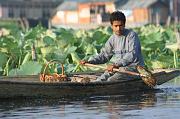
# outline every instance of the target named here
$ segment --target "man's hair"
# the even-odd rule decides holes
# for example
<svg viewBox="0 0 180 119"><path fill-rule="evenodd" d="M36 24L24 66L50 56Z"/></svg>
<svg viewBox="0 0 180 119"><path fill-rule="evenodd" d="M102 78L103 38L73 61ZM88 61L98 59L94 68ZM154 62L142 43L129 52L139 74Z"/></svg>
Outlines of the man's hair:
<svg viewBox="0 0 180 119"><path fill-rule="evenodd" d="M126 18L124 14L125 13L123 13L120 11L114 11L116 12L111 13L110 18L110 23L113 24L113 21L123 21L125 25L126 22Z"/></svg>

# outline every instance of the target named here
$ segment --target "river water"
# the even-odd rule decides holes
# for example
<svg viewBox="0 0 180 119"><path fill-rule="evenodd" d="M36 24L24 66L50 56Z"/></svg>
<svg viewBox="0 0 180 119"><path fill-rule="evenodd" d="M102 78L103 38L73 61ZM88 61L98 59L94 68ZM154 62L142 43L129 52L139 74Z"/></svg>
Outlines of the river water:
<svg viewBox="0 0 180 119"><path fill-rule="evenodd" d="M169 82L157 87L158 90L154 91L146 92L140 92L132 93L124 95L100 96L92 97L81 97L73 99L18 99L0 99L0 118L7 119L23 119L21 118L28 119L180 119L180 77Z"/></svg>

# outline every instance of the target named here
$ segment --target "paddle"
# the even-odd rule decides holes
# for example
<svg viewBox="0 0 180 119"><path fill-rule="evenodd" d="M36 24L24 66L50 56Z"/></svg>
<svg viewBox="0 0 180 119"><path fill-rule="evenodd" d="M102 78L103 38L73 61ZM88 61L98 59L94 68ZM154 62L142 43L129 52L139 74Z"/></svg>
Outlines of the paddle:
<svg viewBox="0 0 180 119"><path fill-rule="evenodd" d="M153 87L156 85L156 81L151 72L143 67L142 66L138 66L136 67L139 73L130 71L127 71L123 70L123 71L116 68L113 68L113 72L114 71L122 73L126 73L131 75L140 76L145 83L146 84L150 87L152 88ZM86 63L82 65L87 66L94 67L98 68L105 69L107 68L99 65L97 65Z"/></svg>

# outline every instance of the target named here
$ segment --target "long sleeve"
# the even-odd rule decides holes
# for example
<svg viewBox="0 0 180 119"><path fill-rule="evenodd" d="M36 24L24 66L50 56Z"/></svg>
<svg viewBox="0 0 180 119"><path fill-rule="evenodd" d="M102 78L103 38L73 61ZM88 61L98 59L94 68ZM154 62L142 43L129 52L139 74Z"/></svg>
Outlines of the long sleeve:
<svg viewBox="0 0 180 119"><path fill-rule="evenodd" d="M109 61L113 55L112 49L113 51L113 47L112 40L113 42L113 37L111 36L105 44L106 45L102 48L100 53L96 56L88 61L89 63L96 64L101 64L105 63Z"/></svg>

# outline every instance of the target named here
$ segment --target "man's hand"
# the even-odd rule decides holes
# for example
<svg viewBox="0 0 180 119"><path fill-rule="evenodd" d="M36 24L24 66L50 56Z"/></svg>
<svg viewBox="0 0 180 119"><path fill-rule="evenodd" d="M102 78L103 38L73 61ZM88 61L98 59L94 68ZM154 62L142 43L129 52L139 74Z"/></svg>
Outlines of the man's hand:
<svg viewBox="0 0 180 119"><path fill-rule="evenodd" d="M112 65L108 65L107 68L108 73L109 72L113 72L113 70L114 66Z"/></svg>
<svg viewBox="0 0 180 119"><path fill-rule="evenodd" d="M108 72L113 72L113 68L118 68L118 66L112 65L108 65L107 68Z"/></svg>
<svg viewBox="0 0 180 119"><path fill-rule="evenodd" d="M85 63L89 63L87 61L83 60L82 59L79 63L82 65L84 65Z"/></svg>

